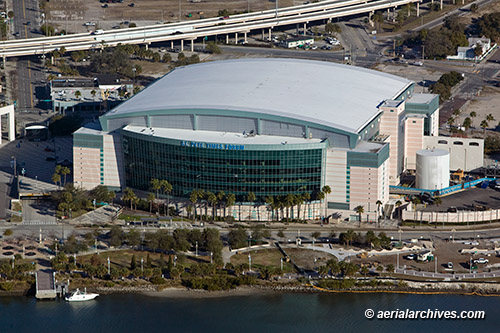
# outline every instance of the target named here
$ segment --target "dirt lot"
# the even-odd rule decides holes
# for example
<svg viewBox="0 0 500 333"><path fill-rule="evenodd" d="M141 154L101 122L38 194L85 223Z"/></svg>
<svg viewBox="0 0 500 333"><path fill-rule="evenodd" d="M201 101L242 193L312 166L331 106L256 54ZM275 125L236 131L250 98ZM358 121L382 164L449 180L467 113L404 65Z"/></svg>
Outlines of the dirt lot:
<svg viewBox="0 0 500 333"><path fill-rule="evenodd" d="M108 29L119 24L124 21L135 22L138 26L166 22L174 22L179 21L179 8L184 21L217 16L219 10L226 9L231 13L247 11L249 6L252 12L275 8L275 2L266 0L203 0L199 2L193 2L189 0L184 0L180 2L176 0L126 0L122 3L109 3L107 8L103 8L99 0L52 0L48 3L49 17L49 22L59 29L65 29L70 32L84 32L88 29L81 25L86 21L96 21L101 29ZM284 7L301 4L305 1L279 0L279 6ZM130 7L130 3L134 3L134 7Z"/></svg>
<svg viewBox="0 0 500 333"><path fill-rule="evenodd" d="M436 249L433 253L437 259L437 271L440 273L449 273L453 272L460 273L469 273L469 262L471 258L473 259L485 258L489 260L489 264L477 264L477 272L487 272L490 270L497 269L500 264L500 258L492 254L490 256L482 254L473 254L472 256L468 254L461 254L459 251L463 249L470 249L472 248L494 250L494 244L487 240L480 240L478 245L474 246L456 242L454 243L441 240L435 240L434 245ZM400 267L405 267L409 269L434 272L436 263L434 261L430 262L419 262L415 260L411 260L405 259L406 255L399 255L399 261ZM354 258L351 261L358 264L367 264L372 265L376 262L385 266L391 264L396 268L397 262L397 255L384 256L375 256L365 259ZM453 270L447 270L447 262L453 262Z"/></svg>
<svg viewBox="0 0 500 333"><path fill-rule="evenodd" d="M473 119L473 125L476 129L478 134L482 134L482 130L480 126L481 121L485 119L487 114L491 114L495 117L495 121L489 123L491 129L495 127L500 119L500 108L497 106L500 105L500 87L485 87L480 96L476 96L470 103L466 110L460 114L459 119L457 123L462 123L466 117L470 117L470 112L476 112L477 117Z"/></svg>
<svg viewBox="0 0 500 333"><path fill-rule="evenodd" d="M376 70L406 78L413 81L417 83L417 85L415 88L415 92L418 93L427 92L427 89L430 82L437 81L443 73L430 69L424 67L414 66L406 64L396 64L384 63L376 66ZM424 80L425 87L422 86Z"/></svg>
<svg viewBox="0 0 500 333"><path fill-rule="evenodd" d="M330 259L334 259L335 257L327 253L310 250L288 248L284 250L298 266L308 270L324 265Z"/></svg>

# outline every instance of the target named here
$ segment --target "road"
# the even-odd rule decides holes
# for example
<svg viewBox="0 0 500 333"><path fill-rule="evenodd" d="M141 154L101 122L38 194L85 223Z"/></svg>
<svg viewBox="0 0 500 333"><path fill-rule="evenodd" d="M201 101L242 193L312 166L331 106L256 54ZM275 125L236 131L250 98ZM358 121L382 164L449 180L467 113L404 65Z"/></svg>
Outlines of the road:
<svg viewBox="0 0 500 333"><path fill-rule="evenodd" d="M18 106L17 110L34 110L37 106L37 93L39 94L45 90L45 75L40 66L38 58L36 57L24 57L17 60L17 79L17 91L14 97ZM31 38L39 36L30 31L38 27L38 0L19 0L13 2L14 19L13 24L14 34L17 39Z"/></svg>

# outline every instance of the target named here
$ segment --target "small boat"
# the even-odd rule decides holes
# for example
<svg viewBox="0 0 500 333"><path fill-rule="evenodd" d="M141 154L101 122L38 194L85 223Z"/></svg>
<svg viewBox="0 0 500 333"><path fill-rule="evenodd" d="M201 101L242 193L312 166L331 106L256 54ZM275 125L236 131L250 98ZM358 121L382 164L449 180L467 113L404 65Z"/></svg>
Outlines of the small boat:
<svg viewBox="0 0 500 333"><path fill-rule="evenodd" d="M87 293L86 288L85 288L84 292L80 291L78 288L76 290L65 297L65 300L71 302L82 301L86 301L95 299L100 294L92 293Z"/></svg>

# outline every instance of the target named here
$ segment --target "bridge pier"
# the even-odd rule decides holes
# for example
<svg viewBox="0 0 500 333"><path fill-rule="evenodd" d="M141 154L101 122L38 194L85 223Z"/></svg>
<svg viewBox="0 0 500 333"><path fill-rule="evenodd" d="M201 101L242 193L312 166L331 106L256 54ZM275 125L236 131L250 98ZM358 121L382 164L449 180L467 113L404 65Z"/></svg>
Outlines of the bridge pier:
<svg viewBox="0 0 500 333"><path fill-rule="evenodd" d="M419 17L419 2L417 2L416 16Z"/></svg>
<svg viewBox="0 0 500 333"><path fill-rule="evenodd" d="M440 10L444 9L443 8L443 0L440 0Z"/></svg>
<svg viewBox="0 0 500 333"><path fill-rule="evenodd" d="M146 43L145 45L145 49L148 50L148 45L150 44Z"/></svg>
<svg viewBox="0 0 500 333"><path fill-rule="evenodd" d="M247 32L244 32L244 42L246 45L247 41Z"/></svg>
<svg viewBox="0 0 500 333"><path fill-rule="evenodd" d="M370 25L373 29L374 26L374 23L372 19L374 12L369 12L368 15L368 21Z"/></svg>
<svg viewBox="0 0 500 333"><path fill-rule="evenodd" d="M191 39L191 52L194 52L194 39Z"/></svg>
<svg viewBox="0 0 500 333"><path fill-rule="evenodd" d="M235 32L235 44L238 44L238 34L239 33Z"/></svg>
<svg viewBox="0 0 500 333"><path fill-rule="evenodd" d="M303 26L303 35L306 36L307 23L304 23Z"/></svg>
<svg viewBox="0 0 500 333"><path fill-rule="evenodd" d="M396 21L396 11L397 7L394 7L393 11L393 15L392 20L394 24Z"/></svg>
<svg viewBox="0 0 500 333"><path fill-rule="evenodd" d="M171 40L171 47L169 48L174 49L174 42L175 41Z"/></svg>
<svg viewBox="0 0 500 333"><path fill-rule="evenodd" d="M264 29L261 30L262 34L262 39L263 41L265 37L264 34Z"/></svg>
<svg viewBox="0 0 500 333"><path fill-rule="evenodd" d="M180 51L183 52L184 52L184 40L181 39L180 41L181 45L181 47Z"/></svg>
<svg viewBox="0 0 500 333"><path fill-rule="evenodd" d="M272 36L271 31L272 33L272 28L269 28L268 33L268 37L271 42Z"/></svg>
<svg viewBox="0 0 500 333"><path fill-rule="evenodd" d="M227 34L226 37L226 44L229 44L229 34Z"/></svg>

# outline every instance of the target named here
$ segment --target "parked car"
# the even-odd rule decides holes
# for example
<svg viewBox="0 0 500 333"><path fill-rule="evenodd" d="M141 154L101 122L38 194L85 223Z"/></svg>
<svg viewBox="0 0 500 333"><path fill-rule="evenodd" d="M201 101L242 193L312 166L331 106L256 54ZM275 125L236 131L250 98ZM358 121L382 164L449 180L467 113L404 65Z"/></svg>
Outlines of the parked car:
<svg viewBox="0 0 500 333"><path fill-rule="evenodd" d="M414 254L410 254L406 256L405 259L410 260L414 260L416 259L416 255Z"/></svg>
<svg viewBox="0 0 500 333"><path fill-rule="evenodd" d="M489 260L484 258L481 258L474 260L474 263L481 264L486 264L490 261Z"/></svg>

